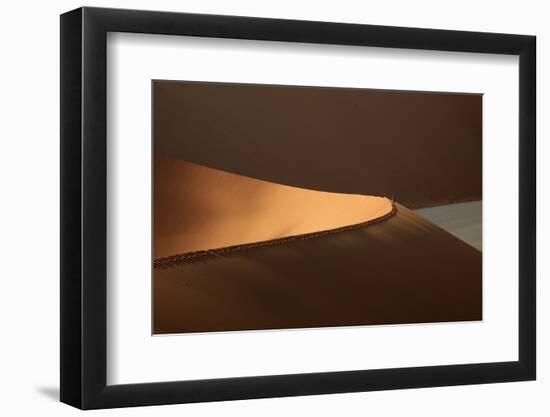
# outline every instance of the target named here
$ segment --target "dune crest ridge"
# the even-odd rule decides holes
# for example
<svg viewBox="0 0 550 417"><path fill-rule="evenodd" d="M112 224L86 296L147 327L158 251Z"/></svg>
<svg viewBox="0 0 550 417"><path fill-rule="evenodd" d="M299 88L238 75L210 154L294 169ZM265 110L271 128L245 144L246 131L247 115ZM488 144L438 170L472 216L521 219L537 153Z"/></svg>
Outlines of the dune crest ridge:
<svg viewBox="0 0 550 417"><path fill-rule="evenodd" d="M291 239L303 239L363 226L382 220L393 215L396 209L392 201L385 197L327 192L288 186L239 175L176 159L156 155L155 159L154 198L154 250L155 266L161 266L171 259L183 259L210 253L215 254L243 249L247 247L282 243Z"/></svg>

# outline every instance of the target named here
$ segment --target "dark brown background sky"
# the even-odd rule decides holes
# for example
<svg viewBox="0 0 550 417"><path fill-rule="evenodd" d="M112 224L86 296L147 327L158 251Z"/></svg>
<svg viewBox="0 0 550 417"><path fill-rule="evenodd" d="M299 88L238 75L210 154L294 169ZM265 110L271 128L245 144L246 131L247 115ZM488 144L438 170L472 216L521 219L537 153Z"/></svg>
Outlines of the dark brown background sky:
<svg viewBox="0 0 550 417"><path fill-rule="evenodd" d="M410 207L418 207L445 204L455 201L481 200L482 194L482 95L406 92L378 90L163 81L154 81L154 123L155 149L161 155L174 157L247 176L295 186L328 191L389 196Z"/></svg>

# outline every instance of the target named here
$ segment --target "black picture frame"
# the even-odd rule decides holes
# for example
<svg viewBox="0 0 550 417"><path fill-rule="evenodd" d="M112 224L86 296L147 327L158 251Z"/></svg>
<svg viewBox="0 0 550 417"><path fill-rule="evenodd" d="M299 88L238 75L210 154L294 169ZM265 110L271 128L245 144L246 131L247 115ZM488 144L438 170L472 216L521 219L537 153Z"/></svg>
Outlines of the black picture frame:
<svg viewBox="0 0 550 417"><path fill-rule="evenodd" d="M536 38L531 36L410 28L164 12L93 8L83 7L61 15L61 366L61 401L82 409L89 409L335 393L533 380L536 376L536 158L535 128L536 86ZM106 336L107 322L106 247L107 243L106 48L107 32L122 32L345 45L519 55L519 361L300 374L132 384L108 386L106 382L107 350Z"/></svg>

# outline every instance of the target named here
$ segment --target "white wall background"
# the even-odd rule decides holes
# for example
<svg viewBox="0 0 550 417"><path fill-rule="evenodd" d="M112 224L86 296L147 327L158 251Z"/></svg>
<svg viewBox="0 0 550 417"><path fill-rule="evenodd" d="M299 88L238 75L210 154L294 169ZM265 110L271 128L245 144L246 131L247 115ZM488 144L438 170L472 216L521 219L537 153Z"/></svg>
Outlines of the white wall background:
<svg viewBox="0 0 550 417"><path fill-rule="evenodd" d="M62 0L54 3L33 1L3 3L1 32L0 155L0 182L2 193L0 208L0 241L2 257L0 304L2 339L0 346L0 409L4 415L31 415L37 412L61 416L77 414L76 410L57 402L58 389L59 229L59 74L59 14L82 5L78 1ZM543 74L550 58L550 28L544 1L464 1L449 3L429 0L378 2L276 0L269 3L251 0L195 0L181 1L157 0L89 1L88 6L115 7L226 14L407 26L533 34L538 36L539 201L539 379L535 382L274 399L98 411L94 415L162 416L186 414L196 416L225 415L243 416L296 414L395 415L421 416L508 415L546 416L550 411L550 362L544 352L549 352L550 332L545 319L550 316L549 304L550 286L546 280L550 272L550 263L544 255L550 248L550 222L541 213L550 211L550 193L542 188L550 178L550 168L542 162L550 158L550 149L542 139L549 131L544 119L546 97L550 96L549 85Z"/></svg>

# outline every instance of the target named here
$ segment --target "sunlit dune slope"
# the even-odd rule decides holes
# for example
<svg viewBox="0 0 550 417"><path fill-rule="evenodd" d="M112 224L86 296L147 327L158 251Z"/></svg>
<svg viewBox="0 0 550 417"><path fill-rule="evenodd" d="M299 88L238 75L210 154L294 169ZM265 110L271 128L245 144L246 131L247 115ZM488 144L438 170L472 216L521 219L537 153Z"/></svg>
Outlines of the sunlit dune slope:
<svg viewBox="0 0 550 417"><path fill-rule="evenodd" d="M273 183L230 173L172 158L157 156L155 160L154 199L154 257L159 258L179 254L253 243L330 230L377 220L392 213L392 201L383 197L333 193L310 190Z"/></svg>

